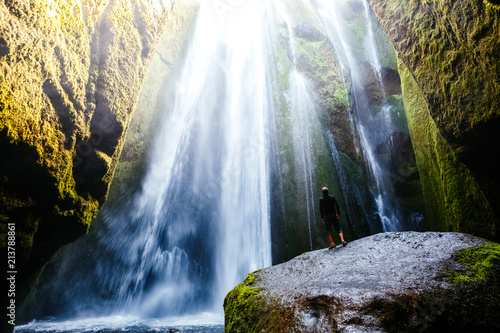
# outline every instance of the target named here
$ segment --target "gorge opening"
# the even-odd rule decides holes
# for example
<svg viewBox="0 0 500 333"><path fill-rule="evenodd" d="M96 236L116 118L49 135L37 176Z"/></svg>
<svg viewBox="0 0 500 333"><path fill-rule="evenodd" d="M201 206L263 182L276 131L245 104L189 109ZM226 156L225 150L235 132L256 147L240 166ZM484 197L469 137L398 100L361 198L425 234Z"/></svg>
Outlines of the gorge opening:
<svg viewBox="0 0 500 333"><path fill-rule="evenodd" d="M418 178L404 113L394 51L372 14L365 0L339 1L275 1L201 1L178 74L161 83L160 95L156 96L154 125L139 184L134 191L110 193L111 204L101 210L98 222L85 237L61 251L47 266L36 291L36 303L31 310L39 320L52 315L58 321L81 319L105 317L103 328L115 321L147 326L159 318L188 325L202 317L202 324L223 324L222 305L226 294L252 271L287 260L300 253L325 247L326 239L318 210L321 186L328 186L341 205L341 224L349 240L384 231L419 230L424 219L419 206L409 204L399 196L403 188ZM20 332L51 327L52 322L36 321L15 330ZM61 290L60 281L72 281Z"/></svg>

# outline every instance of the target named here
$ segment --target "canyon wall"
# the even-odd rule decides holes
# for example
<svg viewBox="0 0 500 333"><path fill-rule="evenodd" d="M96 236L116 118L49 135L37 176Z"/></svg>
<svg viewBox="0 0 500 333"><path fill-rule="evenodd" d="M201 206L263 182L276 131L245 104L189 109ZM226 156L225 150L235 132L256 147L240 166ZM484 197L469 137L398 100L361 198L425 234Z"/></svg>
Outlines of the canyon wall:
<svg viewBox="0 0 500 333"><path fill-rule="evenodd" d="M420 173L430 228L434 230L459 231L470 233L498 241L499 233L500 200L498 186L500 178L497 168L500 157L499 141L500 99L500 6L497 1L447 0L416 1L412 0L396 1L370 0L373 10L394 45L400 60L399 69L402 79L403 95L410 133Z"/></svg>
<svg viewBox="0 0 500 333"><path fill-rule="evenodd" d="M0 212L1 232L6 233L8 224L16 225L16 259L15 268L18 272L16 302L21 301L43 265L58 248L86 233L100 206L104 203L124 142L125 135L147 70L160 37L174 7L174 1L144 0L117 0L105 2L96 0L46 1L8 0L0 4L0 147L2 154L0 162ZM2 247L6 245L6 239L2 238Z"/></svg>

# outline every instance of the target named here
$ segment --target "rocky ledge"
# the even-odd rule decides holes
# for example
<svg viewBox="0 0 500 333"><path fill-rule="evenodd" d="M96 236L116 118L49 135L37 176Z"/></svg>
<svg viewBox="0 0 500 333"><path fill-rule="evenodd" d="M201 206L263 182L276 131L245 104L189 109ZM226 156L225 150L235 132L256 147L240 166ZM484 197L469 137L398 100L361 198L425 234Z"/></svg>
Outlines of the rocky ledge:
<svg viewBox="0 0 500 333"><path fill-rule="evenodd" d="M428 232L398 232L378 234L351 242L346 246L330 250L326 249L305 253L285 263L257 271L251 274L227 295L224 303L226 332L415 332L429 332L458 329L468 331L498 331L500 324L500 245L467 234Z"/></svg>

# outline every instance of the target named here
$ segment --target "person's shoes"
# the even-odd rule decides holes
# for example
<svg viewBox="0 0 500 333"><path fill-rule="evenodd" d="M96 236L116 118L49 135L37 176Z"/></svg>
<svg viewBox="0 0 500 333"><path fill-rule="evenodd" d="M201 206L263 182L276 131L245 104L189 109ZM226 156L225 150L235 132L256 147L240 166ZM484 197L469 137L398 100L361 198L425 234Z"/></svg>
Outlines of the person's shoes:
<svg viewBox="0 0 500 333"><path fill-rule="evenodd" d="M331 243L328 249L329 249L329 250L334 248L337 246L333 243Z"/></svg>
<svg viewBox="0 0 500 333"><path fill-rule="evenodd" d="M345 247L347 244L347 242L343 241L342 240L342 245Z"/></svg>

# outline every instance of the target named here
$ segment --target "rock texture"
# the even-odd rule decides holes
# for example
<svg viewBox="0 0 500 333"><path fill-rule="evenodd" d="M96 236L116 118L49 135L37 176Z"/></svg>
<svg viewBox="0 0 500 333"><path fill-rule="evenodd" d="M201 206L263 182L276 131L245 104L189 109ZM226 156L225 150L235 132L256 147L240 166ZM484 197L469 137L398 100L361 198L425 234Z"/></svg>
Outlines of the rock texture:
<svg viewBox="0 0 500 333"><path fill-rule="evenodd" d="M297 50L296 63L298 71L304 74L310 84L315 97L320 107L322 124L331 130L338 149L346 154L358 165L363 163L362 158L356 150L360 147L359 137L350 118L350 107L352 103L350 94L351 86L349 75L342 72L341 64L336 55L335 50L330 40L318 30L307 23L303 23L294 28L295 40Z"/></svg>
<svg viewBox="0 0 500 333"><path fill-rule="evenodd" d="M158 41L155 54L152 59L145 77L126 136L125 141L109 192L108 202L120 197L126 193L131 193L139 184L145 171L148 152L152 140L156 134L166 107L173 99L173 94L175 85L183 67L185 53L190 41L189 37L193 29L199 6L199 0L184 0L176 2L165 28L165 32Z"/></svg>
<svg viewBox="0 0 500 333"><path fill-rule="evenodd" d="M0 3L0 147L2 154L0 165L0 211L1 233L6 232L7 223L16 223L16 267L18 274L16 301L21 301L40 268L60 246L84 234L104 201L121 151L126 131L147 69L163 29L173 7L173 1L143 0L117 0L104 2L95 0L44 1L10 0Z"/></svg>
<svg viewBox="0 0 500 333"><path fill-rule="evenodd" d="M415 149L415 155L421 178L422 189L424 194L428 224L431 230L439 230L460 231L492 238L496 237L495 224L496 217L487 198L484 194L470 169L459 161L452 148L439 132L435 123L429 112L429 107L422 93L410 72L402 62L400 68L405 105L412 142Z"/></svg>
<svg viewBox="0 0 500 333"><path fill-rule="evenodd" d="M405 106L411 104L408 117L412 139L422 180L428 213L432 217L431 226L436 230L464 231L492 239L499 240L500 194L498 187L500 176L496 169L500 158L500 146L492 143L500 141L499 123L500 115L500 7L497 1L445 0L415 1L411 0L395 1L370 0L371 5L382 26L389 36L401 60L400 71L405 77L403 87ZM421 121L422 113L417 111L418 107L424 109L430 121ZM414 103L418 95L420 100L418 105ZM429 144L429 139L437 144Z"/></svg>
<svg viewBox="0 0 500 333"><path fill-rule="evenodd" d="M498 328L500 291L498 287L500 276L500 245L469 235L456 233L425 233L410 232L378 234L351 242L346 246L331 250L325 249L303 254L285 263L252 273L244 281L227 295L224 303L226 332L374 332L378 331L399 332L428 332L454 330L493 331Z"/></svg>
<svg viewBox="0 0 500 333"><path fill-rule="evenodd" d="M303 22L293 28L291 37L287 29L282 29L279 41L288 62L302 75L311 90L316 109L318 122L317 133L312 134L315 139L313 146L325 148L313 150L314 162L314 190L319 191L327 183L339 203L342 217L340 222L347 238L363 237L370 234L370 228L363 209L363 201L369 201L362 195L357 196L355 192L369 193L362 155L359 152L359 136L353 123L350 104L352 104L350 75L344 73L331 41L320 31L309 23ZM298 205L297 202L304 202L307 198L298 197L309 190L296 186L299 182L289 176L295 171L298 178L303 177L303 171L287 170L273 187L282 187L285 194L284 203L275 204L276 209L272 209L274 231L273 260L280 262L291 259L298 253L312 249L307 238L308 230L304 230L304 220L308 220L309 210L317 212L317 200L315 206L306 210L306 205ZM329 140L325 135L326 130L330 132L339 154L338 167L349 170L347 177L350 188L342 193L343 188L338 179L338 171L334 165L330 149L324 145ZM317 222L312 225L313 250L327 245L323 226L319 220L319 216L314 216ZM292 165L297 153L292 150L292 154L288 154L289 160L281 160L282 164ZM351 201L349 206L345 201L346 195ZM285 236L286 242L281 242L281 233ZM317 199L322 196L319 192ZM287 133L286 129L280 132ZM279 207L285 207L282 211ZM301 206L305 209L300 211ZM281 140L287 142L291 140Z"/></svg>

